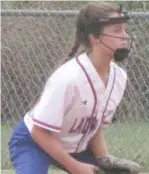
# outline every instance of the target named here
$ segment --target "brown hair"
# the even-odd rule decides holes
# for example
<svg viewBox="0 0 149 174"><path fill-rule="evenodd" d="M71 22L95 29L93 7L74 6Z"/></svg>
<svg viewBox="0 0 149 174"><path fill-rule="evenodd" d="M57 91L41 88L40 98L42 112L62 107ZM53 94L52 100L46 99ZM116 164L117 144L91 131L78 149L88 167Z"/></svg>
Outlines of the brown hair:
<svg viewBox="0 0 149 174"><path fill-rule="evenodd" d="M68 57L63 61L66 62L72 58L76 53L80 47L81 46L87 47L89 46L89 42L88 38L89 34L93 34L95 36L93 37L98 37L102 29L101 26L98 25L97 20L104 18L109 17L110 14L116 12L121 13L121 7L118 5L112 3L104 2L101 2L97 3L93 3L89 4L83 8L81 10L78 16L76 23L76 28L75 41L74 45L71 50L71 51L68 55ZM35 106L40 99L40 95L41 97L40 93L36 98L31 104L31 109Z"/></svg>
<svg viewBox="0 0 149 174"><path fill-rule="evenodd" d="M86 46L84 47L89 47L89 43L90 45L88 38L89 34L93 34L94 37L98 37L102 29L97 22L97 20L104 18L109 17L110 14L116 12L121 13L121 8L119 5L111 3L105 2L98 2L100 3L89 4L83 8L81 10L78 16L76 23L76 33L74 46L73 46L71 51L68 55L68 57L65 62L71 59L76 53L81 45Z"/></svg>

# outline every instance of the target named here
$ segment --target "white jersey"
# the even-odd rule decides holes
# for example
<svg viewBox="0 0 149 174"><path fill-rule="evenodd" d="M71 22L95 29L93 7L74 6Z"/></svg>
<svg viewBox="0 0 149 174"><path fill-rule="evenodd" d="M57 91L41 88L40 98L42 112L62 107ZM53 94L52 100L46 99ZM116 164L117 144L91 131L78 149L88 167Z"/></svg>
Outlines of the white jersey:
<svg viewBox="0 0 149 174"><path fill-rule="evenodd" d="M121 101L126 85L127 76L123 69L111 61L108 83L106 88L100 77L94 67L86 53L82 53L78 58L75 58L66 63L56 70L53 74L48 80L42 94L40 99L33 109L25 115L24 119L27 126L30 132L31 132L33 125L34 124L44 128L48 130L53 131L54 135L58 138L61 143L63 148L69 153L80 152L86 149L88 143L91 138L96 132L99 127L106 125L110 123L117 107Z"/></svg>

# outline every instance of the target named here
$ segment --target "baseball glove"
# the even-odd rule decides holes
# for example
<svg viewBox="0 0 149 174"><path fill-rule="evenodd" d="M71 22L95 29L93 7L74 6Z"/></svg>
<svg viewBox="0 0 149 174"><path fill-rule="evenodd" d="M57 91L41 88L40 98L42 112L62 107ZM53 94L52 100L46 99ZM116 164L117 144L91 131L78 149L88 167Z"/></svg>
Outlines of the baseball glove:
<svg viewBox="0 0 149 174"><path fill-rule="evenodd" d="M97 157L97 160L99 167L103 173L110 174L138 174L140 170L140 165L132 161L129 161L124 159L120 159L116 157L110 156L99 156L101 157Z"/></svg>

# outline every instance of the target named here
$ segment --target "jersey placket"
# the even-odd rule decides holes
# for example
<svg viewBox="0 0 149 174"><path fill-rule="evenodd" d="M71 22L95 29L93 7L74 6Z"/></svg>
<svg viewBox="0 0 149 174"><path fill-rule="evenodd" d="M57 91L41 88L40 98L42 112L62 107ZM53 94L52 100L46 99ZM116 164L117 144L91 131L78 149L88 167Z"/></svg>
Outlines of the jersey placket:
<svg viewBox="0 0 149 174"><path fill-rule="evenodd" d="M98 110L97 112L98 108L97 107L98 103L96 91L93 85L92 81L89 76L85 68L81 63L77 57L76 60L79 65L85 74L88 81L92 90L94 98L94 104L92 112L90 117L94 117L96 121ZM114 70L114 75L111 89L110 90L108 97L106 101L104 109L102 113L100 124L99 126L101 126L103 122L104 118L105 120L104 116L107 109L110 98L114 87L115 82L116 72L115 67ZM85 142L87 143L92 136L97 132L95 131L90 131L90 129L88 133L87 131L82 137L77 147L76 152L78 151L79 147L85 143ZM110 89L106 89L105 94L108 90ZM91 125L91 126L95 126L96 124L95 122L95 125ZM85 136L89 135L88 136L88 137Z"/></svg>

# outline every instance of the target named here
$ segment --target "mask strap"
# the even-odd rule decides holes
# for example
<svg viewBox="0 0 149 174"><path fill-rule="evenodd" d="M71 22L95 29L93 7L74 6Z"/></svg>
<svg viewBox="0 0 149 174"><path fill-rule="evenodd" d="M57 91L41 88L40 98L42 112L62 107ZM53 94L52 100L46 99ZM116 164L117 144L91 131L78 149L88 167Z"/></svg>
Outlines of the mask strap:
<svg viewBox="0 0 149 174"><path fill-rule="evenodd" d="M100 34L105 35L111 37L125 39L131 39L131 41L129 49L128 49L130 53L131 47L132 49L132 44L134 40L134 38L132 34L130 35L133 37L126 38L118 37L110 35L103 33ZM115 52L113 49L108 46L103 42L99 39L100 42L105 46L114 52Z"/></svg>
<svg viewBox="0 0 149 174"><path fill-rule="evenodd" d="M115 52L113 49L108 46L103 42L100 40L99 40L102 44L114 52Z"/></svg>
<svg viewBox="0 0 149 174"><path fill-rule="evenodd" d="M103 35L116 38L125 39L134 39L133 35L131 34L129 34L133 37L126 38L115 36L110 35L105 33L100 33L100 35Z"/></svg>

